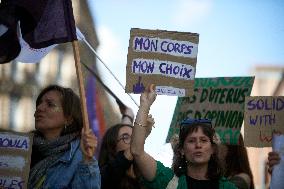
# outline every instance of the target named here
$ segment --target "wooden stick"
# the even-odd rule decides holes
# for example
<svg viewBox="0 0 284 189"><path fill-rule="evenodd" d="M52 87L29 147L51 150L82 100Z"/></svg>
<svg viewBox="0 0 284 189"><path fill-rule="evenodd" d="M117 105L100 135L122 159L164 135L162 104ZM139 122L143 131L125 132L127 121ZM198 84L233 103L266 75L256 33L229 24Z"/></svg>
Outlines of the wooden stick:
<svg viewBox="0 0 284 189"><path fill-rule="evenodd" d="M85 132L89 132L90 128L89 124L87 108L86 103L85 89L84 87L83 76L81 68L80 57L79 51L78 42L77 40L73 41L72 40L72 44L73 50L75 63L76 71L79 87L80 98L82 114L83 118L83 128ZM90 157L87 156L92 153L92 149L90 146L86 151L87 155L83 153L84 161L87 162L89 161Z"/></svg>
<svg viewBox="0 0 284 189"><path fill-rule="evenodd" d="M80 57L79 51L78 42L77 40L73 41L72 42L73 49L75 62L76 71L79 87L80 98L82 114L83 118L83 126L87 132L90 129L88 117L88 115L86 103L85 89L84 87L83 76L81 68Z"/></svg>

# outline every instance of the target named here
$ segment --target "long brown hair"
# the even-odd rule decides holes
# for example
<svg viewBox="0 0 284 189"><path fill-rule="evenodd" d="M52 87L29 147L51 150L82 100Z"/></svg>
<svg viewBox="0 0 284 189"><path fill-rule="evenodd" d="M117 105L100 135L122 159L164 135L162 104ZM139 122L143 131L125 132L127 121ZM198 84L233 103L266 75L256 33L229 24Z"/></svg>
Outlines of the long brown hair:
<svg viewBox="0 0 284 189"><path fill-rule="evenodd" d="M115 160L117 154L116 147L118 142L117 141L119 130L123 127L128 127L132 128L132 126L127 124L116 124L108 129L104 135L103 137L98 160L100 169L103 169L103 167L112 161ZM126 169L125 174L121 180L119 184L121 184L116 188L135 189L142 189L144 188L140 181L140 174L138 170L135 165L136 164L133 164L134 172L136 178L131 177L127 174L127 170Z"/></svg>
<svg viewBox="0 0 284 189"><path fill-rule="evenodd" d="M253 177L249 162L246 148L244 145L243 137L242 134L240 134L238 143L240 144L236 145L226 145L228 150L227 153L225 160L226 164L225 173L225 177L230 177L240 173L245 173L249 175L251 180L250 189L254 189L254 184Z"/></svg>
<svg viewBox="0 0 284 189"><path fill-rule="evenodd" d="M109 162L115 159L116 154L117 154L116 150L117 142L118 135L120 128L127 126L132 128L132 126L125 124L116 124L108 129L105 133L102 139L102 143L100 149L99 159L98 160L100 168Z"/></svg>
<svg viewBox="0 0 284 189"><path fill-rule="evenodd" d="M174 154L172 167L174 172L177 176L180 176L186 174L187 168L187 164L185 158L181 154L181 149L183 148L184 142L187 136L192 133L197 131L199 127L207 137L209 137L211 143L213 148L214 148L214 152L210 158L209 162L208 163L207 178L211 180L215 179L219 179L222 175L222 170L221 165L219 159L217 155L217 143L216 145L213 139L215 134L215 130L211 127L211 125L203 123L195 123L181 127L179 138L179 142L174 148Z"/></svg>

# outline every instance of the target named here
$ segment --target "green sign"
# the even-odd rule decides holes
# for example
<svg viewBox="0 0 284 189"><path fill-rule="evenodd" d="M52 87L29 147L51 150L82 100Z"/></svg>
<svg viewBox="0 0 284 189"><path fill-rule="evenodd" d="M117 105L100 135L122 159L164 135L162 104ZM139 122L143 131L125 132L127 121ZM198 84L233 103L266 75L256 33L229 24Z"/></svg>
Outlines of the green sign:
<svg viewBox="0 0 284 189"><path fill-rule="evenodd" d="M179 123L186 118L204 118L211 119L213 126L220 137L223 143L232 144L237 144L244 117L244 109L245 97L250 95L254 80L254 77L220 77L216 78L195 78L194 95L189 97L180 97L178 98L166 141L169 142L172 136L179 133Z"/></svg>

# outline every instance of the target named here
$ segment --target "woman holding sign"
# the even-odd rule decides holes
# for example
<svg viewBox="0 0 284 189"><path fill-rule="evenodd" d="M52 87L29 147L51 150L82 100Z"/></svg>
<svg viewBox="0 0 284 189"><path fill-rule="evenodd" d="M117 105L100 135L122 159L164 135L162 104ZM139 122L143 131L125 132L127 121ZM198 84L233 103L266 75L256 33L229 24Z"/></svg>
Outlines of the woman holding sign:
<svg viewBox="0 0 284 189"><path fill-rule="evenodd" d="M182 122L181 125L179 137L179 142L174 149L173 168L167 168L160 162L156 160L144 151L145 136L147 131L147 118L150 108L156 97L156 94L152 86L140 95L140 106L134 124L131 146L131 150L135 162L144 178L146 187L154 189L186 189L188 188L193 189L198 188L207 189L217 189L221 188L232 189L236 189L235 185L229 182L228 180L221 176L221 168L218 162L216 139L214 130L211 126L211 120L204 120L188 119Z"/></svg>
<svg viewBox="0 0 284 189"><path fill-rule="evenodd" d="M94 159L94 155L97 144L97 139L91 130L82 129L83 127L82 114L80 108L80 101L78 96L70 89L55 85L51 85L41 91L36 101L36 110L34 114L35 120L35 126L32 155L31 160L31 167L29 179L28 188L34 189L39 188L89 188L100 189L100 174L97 161Z"/></svg>

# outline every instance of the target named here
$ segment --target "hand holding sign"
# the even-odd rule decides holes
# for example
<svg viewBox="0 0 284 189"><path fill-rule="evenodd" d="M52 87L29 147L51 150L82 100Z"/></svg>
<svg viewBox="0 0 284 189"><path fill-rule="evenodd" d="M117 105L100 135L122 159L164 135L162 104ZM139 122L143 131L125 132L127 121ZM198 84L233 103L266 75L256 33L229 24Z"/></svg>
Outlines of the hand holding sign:
<svg viewBox="0 0 284 189"><path fill-rule="evenodd" d="M84 157L84 162L87 163L92 160L93 160L94 155L97 147L97 139L92 130L88 128L84 128L82 129L81 138L81 149L83 153L85 158Z"/></svg>
<svg viewBox="0 0 284 189"><path fill-rule="evenodd" d="M155 100L157 95L155 91L155 86L156 85L152 84L148 86L144 92L144 93L141 94L140 99L140 106L144 108L144 106L147 110L149 108L150 110L150 107L153 103Z"/></svg>
<svg viewBox="0 0 284 189"><path fill-rule="evenodd" d="M268 172L271 173L272 173L273 167L278 164L279 164L281 158L280 157L279 153L275 151L271 151L273 152L269 152L268 155L268 167L269 165Z"/></svg>

